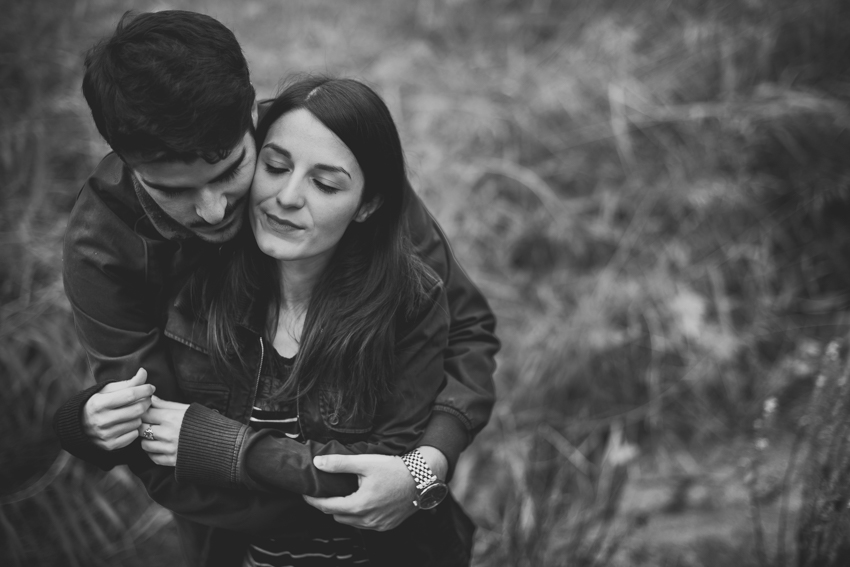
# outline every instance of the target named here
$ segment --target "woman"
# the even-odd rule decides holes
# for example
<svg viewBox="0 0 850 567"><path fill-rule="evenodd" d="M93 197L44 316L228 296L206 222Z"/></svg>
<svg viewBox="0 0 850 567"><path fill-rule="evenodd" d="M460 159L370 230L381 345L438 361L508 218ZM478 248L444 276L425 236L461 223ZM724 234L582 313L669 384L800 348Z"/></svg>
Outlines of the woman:
<svg viewBox="0 0 850 567"><path fill-rule="evenodd" d="M176 373L191 406L158 401L141 428L143 447L155 460L176 450L177 479L216 486L315 496L344 495L357 489L354 476L325 474L313 467L312 458L318 454L363 452L401 455L416 447L443 379L442 353L447 340L448 320L445 292L439 279L411 253L402 220L406 194L404 161L398 135L386 106L372 90L356 81L319 78L296 82L275 99L257 128L258 160L248 209L252 234L244 232L222 253L226 258L214 272L196 273L176 297L166 326ZM253 536L243 564L290 565L327 560L327 564L466 565L471 525L450 497L446 504L418 514L390 533L360 532L337 523L308 506L293 506L293 528L288 533Z"/></svg>

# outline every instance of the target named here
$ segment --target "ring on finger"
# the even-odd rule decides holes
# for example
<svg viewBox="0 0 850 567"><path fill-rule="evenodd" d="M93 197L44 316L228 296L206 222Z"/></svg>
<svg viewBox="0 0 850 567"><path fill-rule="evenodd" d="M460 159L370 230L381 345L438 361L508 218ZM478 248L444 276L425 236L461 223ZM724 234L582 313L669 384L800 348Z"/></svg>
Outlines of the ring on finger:
<svg viewBox="0 0 850 567"><path fill-rule="evenodd" d="M155 436L151 428L151 426L148 426L144 431L142 435L146 440L154 441L155 440Z"/></svg>

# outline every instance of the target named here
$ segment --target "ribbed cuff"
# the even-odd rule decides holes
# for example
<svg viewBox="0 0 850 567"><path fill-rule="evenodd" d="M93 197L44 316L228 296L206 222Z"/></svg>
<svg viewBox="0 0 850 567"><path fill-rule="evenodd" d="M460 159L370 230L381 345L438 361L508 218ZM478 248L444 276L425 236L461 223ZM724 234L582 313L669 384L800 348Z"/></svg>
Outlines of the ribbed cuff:
<svg viewBox="0 0 850 567"><path fill-rule="evenodd" d="M82 416L85 405L92 396L100 391L108 382L99 383L79 392L70 398L56 411L53 421L54 432L58 438L63 449L76 457L91 463L104 470L108 470L121 463L121 458L124 452L120 450L114 451L107 451L96 446L84 432Z"/></svg>
<svg viewBox="0 0 850 567"><path fill-rule="evenodd" d="M419 446L433 446L442 452L448 461L448 469L447 480L451 479L455 467L460 455L469 443L469 436L463 423L456 417L450 413L441 411L439 407L435 407Z"/></svg>
<svg viewBox="0 0 850 567"><path fill-rule="evenodd" d="M191 481L211 485L231 488L238 484L236 466L240 440L244 437L245 426L237 421L228 418L197 403L193 403L189 407L184 417L179 437L175 475L178 482Z"/></svg>

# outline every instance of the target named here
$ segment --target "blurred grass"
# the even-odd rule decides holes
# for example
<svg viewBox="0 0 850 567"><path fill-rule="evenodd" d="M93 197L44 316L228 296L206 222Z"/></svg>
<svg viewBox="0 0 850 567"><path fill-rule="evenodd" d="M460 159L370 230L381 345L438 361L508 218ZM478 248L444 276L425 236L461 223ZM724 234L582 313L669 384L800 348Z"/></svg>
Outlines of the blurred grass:
<svg viewBox="0 0 850 567"><path fill-rule="evenodd" d="M476 565L656 565L759 564L752 538L706 539L674 551L631 539L650 518L619 513L628 479L678 453L697 463L708 448L751 438L765 398L778 398L781 426L793 433L813 386L824 344L847 331L850 301L848 163L850 9L838 0L675 1L475 0L243 2L11 2L4 0L0 94L0 213L6 227L0 236L0 377L5 385L2 449L8 480L0 515L5 552L13 563L133 564L135 526L152 521L145 536L164 541L163 554L175 550L162 516L125 474L99 474L58 454L47 425L58 400L84 384L85 371L61 288L59 242L76 189L104 151L78 92L81 50L110 30L123 9L188 8L212 14L234 29L245 49L261 96L271 96L280 77L291 71L318 70L364 78L385 96L402 132L414 183L452 238L458 257L494 305L504 346L497 378L499 401L491 423L461 460L453 487L479 523ZM44 525L53 526L54 537L44 538Z"/></svg>
<svg viewBox="0 0 850 567"><path fill-rule="evenodd" d="M73 331L73 322L61 283L61 241L67 216L80 183L96 163L97 155L91 151L93 135L77 93L84 14L96 15L94 3L36 0L0 3L0 135L0 217L4 229L0 233L0 385L5 393L0 400L0 463L0 565L139 565L169 563L176 553L176 539L158 531L171 517L150 502L141 486L123 469L103 474L61 452L50 428L54 411L63 400L89 383L84 358ZM142 546L155 533L161 542L154 548Z"/></svg>

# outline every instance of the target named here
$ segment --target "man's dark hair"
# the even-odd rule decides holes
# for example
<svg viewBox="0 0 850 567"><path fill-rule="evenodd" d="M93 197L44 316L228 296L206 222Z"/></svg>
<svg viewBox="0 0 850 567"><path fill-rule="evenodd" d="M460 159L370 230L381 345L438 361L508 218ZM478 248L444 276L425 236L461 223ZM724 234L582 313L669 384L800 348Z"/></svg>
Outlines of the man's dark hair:
<svg viewBox="0 0 850 567"><path fill-rule="evenodd" d="M251 111L255 96L246 60L233 33L214 18L193 12L173 10L139 14L125 13L112 36L101 41L87 53L82 88L99 132L113 149L124 158L145 161L190 161L199 158L213 164L226 157L252 126Z"/></svg>

